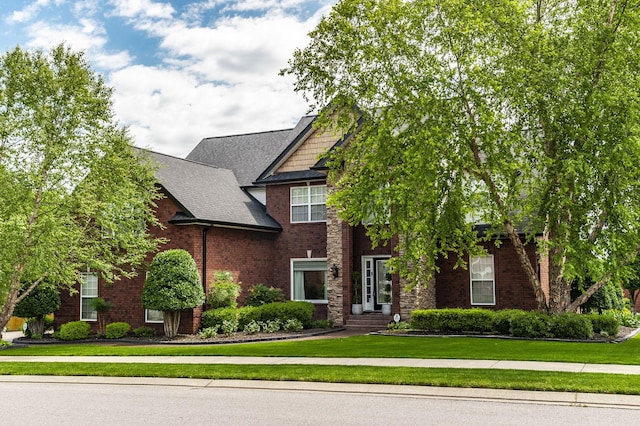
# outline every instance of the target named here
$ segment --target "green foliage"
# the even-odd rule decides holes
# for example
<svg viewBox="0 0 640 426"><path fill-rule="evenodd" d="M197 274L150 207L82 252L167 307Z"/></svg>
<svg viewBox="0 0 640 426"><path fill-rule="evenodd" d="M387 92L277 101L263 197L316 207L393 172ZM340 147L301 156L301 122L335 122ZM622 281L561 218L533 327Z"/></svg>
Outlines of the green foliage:
<svg viewBox="0 0 640 426"><path fill-rule="evenodd" d="M260 332L261 326L257 321L253 320L244 326L243 331L247 334L251 335Z"/></svg>
<svg viewBox="0 0 640 426"><path fill-rule="evenodd" d="M95 297L90 300L90 305L94 310L98 312L98 314L103 313L105 313L112 309L113 305L111 302L101 297Z"/></svg>
<svg viewBox="0 0 640 426"><path fill-rule="evenodd" d="M492 1L490 6L477 7L473 0L426 1L340 0L310 34L310 44L296 51L283 73L295 76L297 89L321 112L316 124L322 129L350 136L347 143L328 154L329 182L336 188L327 201L348 224L368 223L368 233L375 245L399 240L391 267L414 284L428 283L441 256L457 254L458 262L483 250L469 217L491 226L486 238L494 231L508 236L521 257L533 289L537 291L539 309L551 312L573 311L588 298L588 292L569 303L570 282L590 277L598 284L619 280L640 244L640 167L640 125L640 37L640 22L636 9L601 1L559 1L541 8L539 2ZM549 307L541 285L517 232L527 233L526 241L537 244L539 253L550 257L552 278ZM544 231L545 239L534 237Z"/></svg>
<svg viewBox="0 0 640 426"><path fill-rule="evenodd" d="M134 335L139 338L150 338L155 336L156 334L155 330L151 328L146 326L142 326L142 327L135 328L133 331Z"/></svg>
<svg viewBox="0 0 640 426"><path fill-rule="evenodd" d="M239 328L239 324L237 320L229 319L231 320L224 320L221 325L220 329L225 336L231 336L235 334L238 330Z"/></svg>
<svg viewBox="0 0 640 426"><path fill-rule="evenodd" d="M234 308L219 308L205 311L202 315L201 320L201 328L208 328L217 326L220 327L225 320L238 320L239 316L238 309Z"/></svg>
<svg viewBox="0 0 640 426"><path fill-rule="evenodd" d="M290 301L286 302L277 302L263 305L257 308L257 316L259 321L265 322L278 320L282 322L285 322L291 319L295 319L301 322L304 328L309 328L312 324L315 308L313 304L309 302L297 301Z"/></svg>
<svg viewBox="0 0 640 426"><path fill-rule="evenodd" d="M619 324L617 320L612 316L608 315L594 314L587 314L586 317L590 319L592 326L594 332L597 333L612 337L617 335L619 331Z"/></svg>
<svg viewBox="0 0 640 426"><path fill-rule="evenodd" d="M129 324L125 322L116 322L106 325L105 337L108 339L118 339L123 337L127 335L131 328Z"/></svg>
<svg viewBox="0 0 640 426"><path fill-rule="evenodd" d="M145 282L142 297L142 303L145 308L163 311L178 311L196 307L204 302L204 293L200 281L198 270L194 260L186 250L178 249L173 249L156 254L150 266L148 276Z"/></svg>
<svg viewBox="0 0 640 426"><path fill-rule="evenodd" d="M594 312L601 313L604 311L613 309L618 310L623 309L624 305L622 288L619 284L609 281L596 291L581 307L583 313ZM594 284L589 278L580 282L576 281L573 286L571 295L572 299L576 298Z"/></svg>
<svg viewBox="0 0 640 426"><path fill-rule="evenodd" d="M334 321L332 320L327 320L321 319L323 320L317 320L312 322L310 328L319 329L332 329L334 326Z"/></svg>
<svg viewBox="0 0 640 426"><path fill-rule="evenodd" d="M556 338L577 339L589 339L593 337L594 332L591 319L588 317L583 315L572 313L564 313L551 316L549 323L549 330L551 335Z"/></svg>
<svg viewBox="0 0 640 426"><path fill-rule="evenodd" d="M299 332L304 328L302 323L298 320L294 318L293 318L286 320L282 326L283 331L295 332Z"/></svg>
<svg viewBox="0 0 640 426"><path fill-rule="evenodd" d="M612 310L604 312L604 315L613 317L621 327L622 326L635 328L640 327L640 315L634 314L627 310Z"/></svg>
<svg viewBox="0 0 640 426"><path fill-rule="evenodd" d="M494 323L494 328L498 334L505 335L511 335L511 321L514 316L521 315L526 315L525 311L514 309L507 309L495 312Z"/></svg>
<svg viewBox="0 0 640 426"><path fill-rule="evenodd" d="M24 318L40 318L59 309L61 302L58 290L53 285L46 283L42 283L37 286L29 293L20 302L16 304L13 315ZM21 295L27 290L29 283L26 283L22 285Z"/></svg>
<svg viewBox="0 0 640 426"><path fill-rule="evenodd" d="M212 327L203 328L198 334L199 337L204 339L213 338L217 337L219 328L217 325Z"/></svg>
<svg viewBox="0 0 640 426"><path fill-rule="evenodd" d="M532 312L527 312L520 315L514 315L511 319L511 334L516 337L533 338L540 338L551 337L549 327L550 318L547 314Z"/></svg>
<svg viewBox="0 0 640 426"><path fill-rule="evenodd" d="M74 322L69 322L61 326L58 335L59 339L64 340L80 340L85 339L89 336L90 330L90 326L87 322L81 321L72 321Z"/></svg>
<svg viewBox="0 0 640 426"><path fill-rule="evenodd" d="M387 330L396 331L400 331L412 329L410 323L405 321L401 321L397 323L395 321L391 322L387 325Z"/></svg>
<svg viewBox="0 0 640 426"><path fill-rule="evenodd" d="M262 329L265 333L274 333L278 332L281 328L281 321L277 319L273 320L269 320L265 322L260 322L260 325ZM286 321L291 321L291 319L290 319Z"/></svg>
<svg viewBox="0 0 640 426"><path fill-rule="evenodd" d="M425 330L437 332L446 332L459 333L466 332L483 333L492 332L494 329L493 325L495 313L492 311L480 309L432 309L428 310L416 310L411 313L411 329Z"/></svg>
<svg viewBox="0 0 640 426"><path fill-rule="evenodd" d="M298 321L302 324L304 328L310 328L315 310L315 307L310 302L291 301L287 302L279 302L262 305L255 307L250 306L238 308L223 308L208 310L202 314L201 323L203 327L222 326L225 321L237 321L240 329L244 329L247 325L253 321L266 323L270 321L279 321L283 323L293 319Z"/></svg>
<svg viewBox="0 0 640 426"><path fill-rule="evenodd" d="M154 201L160 197L154 174L155 167L142 152L134 150L131 138L126 129L120 127L112 110L111 90L100 75L93 72L83 54L58 45L49 52L24 50L18 47L0 56L0 132L2 143L0 162L0 290L1 297L0 328L5 326L13 311L23 281L32 285L43 279L61 288L71 288L79 282L78 271L88 269L99 273L104 281L111 282L118 278L134 276L135 270L162 241L149 234L149 228L159 224L153 210Z"/></svg>
<svg viewBox="0 0 640 426"><path fill-rule="evenodd" d="M250 288L249 293L246 299L245 305L250 306L260 306L266 304L277 302L282 302L285 300L284 295L281 289L272 287L268 287L262 284L256 284Z"/></svg>
<svg viewBox="0 0 640 426"><path fill-rule="evenodd" d="M212 309L228 307L237 307L237 299L240 294L241 288L240 284L234 282L232 273L228 271L214 271L214 278L207 296L207 302L211 307Z"/></svg>

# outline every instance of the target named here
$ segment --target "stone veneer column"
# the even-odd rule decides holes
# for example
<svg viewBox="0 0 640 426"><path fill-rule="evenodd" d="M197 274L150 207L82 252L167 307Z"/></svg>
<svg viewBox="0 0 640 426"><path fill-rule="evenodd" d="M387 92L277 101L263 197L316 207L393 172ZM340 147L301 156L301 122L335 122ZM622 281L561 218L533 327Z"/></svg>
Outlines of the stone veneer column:
<svg viewBox="0 0 640 426"><path fill-rule="evenodd" d="M327 314L329 320L333 320L335 326L343 326L345 323L345 315L349 315L350 299L350 278L352 274L352 267L351 263L352 251L352 229L338 218L337 213L333 208L327 207L327 220L326 224L327 232L327 256L328 278L328 299ZM337 278L334 278L330 270L334 263L339 269L339 274Z"/></svg>
<svg viewBox="0 0 640 426"><path fill-rule="evenodd" d="M436 309L436 284L435 275L433 275L426 286L419 284L409 291L404 290L406 289L408 283L406 279L402 277L400 279L400 313L402 321L410 321L410 316L412 311L418 309ZM401 250L399 255L403 255L403 250Z"/></svg>

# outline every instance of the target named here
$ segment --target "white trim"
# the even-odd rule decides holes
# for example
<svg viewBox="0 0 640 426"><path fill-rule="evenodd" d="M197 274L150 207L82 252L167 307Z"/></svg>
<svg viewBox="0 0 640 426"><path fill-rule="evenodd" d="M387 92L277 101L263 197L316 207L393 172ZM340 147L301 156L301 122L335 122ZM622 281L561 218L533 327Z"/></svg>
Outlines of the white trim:
<svg viewBox="0 0 640 426"><path fill-rule="evenodd" d="M150 320L148 319L148 315L149 311L153 311L162 312L160 311L147 309L145 308L144 316L145 322L146 323L164 324L164 320Z"/></svg>
<svg viewBox="0 0 640 426"><path fill-rule="evenodd" d="M294 262L315 262L313 261L322 262L327 262L327 258L290 258L290 299L294 301L298 300L294 298ZM328 299L308 300L305 299L305 301L315 304L328 304ZM325 286L329 287L328 286L328 264L325 273Z"/></svg>
<svg viewBox="0 0 640 426"><path fill-rule="evenodd" d="M495 263L494 256L490 254L491 255L477 256L473 257L469 259L469 268L470 302L472 306L496 306L496 289L495 274ZM486 282L491 281L492 285L492 294L493 302L473 302L473 285L474 281L481 282ZM482 258L491 258L491 266L492 274L491 279L473 279L472 263L474 259L479 259Z"/></svg>

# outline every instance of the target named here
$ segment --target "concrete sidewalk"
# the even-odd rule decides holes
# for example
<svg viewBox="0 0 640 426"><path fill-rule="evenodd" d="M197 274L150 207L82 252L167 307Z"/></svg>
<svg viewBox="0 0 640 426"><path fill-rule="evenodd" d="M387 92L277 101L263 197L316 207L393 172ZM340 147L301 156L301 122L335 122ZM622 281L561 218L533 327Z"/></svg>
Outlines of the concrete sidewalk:
<svg viewBox="0 0 640 426"><path fill-rule="evenodd" d="M330 358L284 357L246 357L224 356L74 356L7 356L0 356L0 362L67 362L90 363L115 363L188 364L225 364L254 365L328 365L427 368L487 369L492 370L524 370L579 373L600 373L634 375L640 374L640 365L621 365L551 362L482 360L446 359L383 358Z"/></svg>

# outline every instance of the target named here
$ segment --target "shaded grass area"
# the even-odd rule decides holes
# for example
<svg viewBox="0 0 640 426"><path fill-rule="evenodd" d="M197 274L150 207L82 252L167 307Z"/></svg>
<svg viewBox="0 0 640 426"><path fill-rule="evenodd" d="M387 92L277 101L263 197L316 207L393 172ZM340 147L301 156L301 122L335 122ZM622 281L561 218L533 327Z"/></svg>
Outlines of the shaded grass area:
<svg viewBox="0 0 640 426"><path fill-rule="evenodd" d="M161 364L79 363L2 363L0 367L0 374L5 375L105 376L112 377L153 377L260 380L323 382L340 383L362 383L408 385L551 391L623 394L640 395L640 376L632 376L613 374L550 372L541 372L509 370L412 368L404 367L331 366L287 365L223 365Z"/></svg>
<svg viewBox="0 0 640 426"><path fill-rule="evenodd" d="M299 340L244 344L214 345L160 345L142 346L79 344L63 344L17 348L0 352L0 360L2 355L13 356L206 356L282 356L293 357L410 358L474 359L546 361L613 364L640 365L640 336L619 344L605 343L588 343L545 341L512 340L488 338L454 337L407 337L366 335L343 338L333 338L314 340Z"/></svg>

